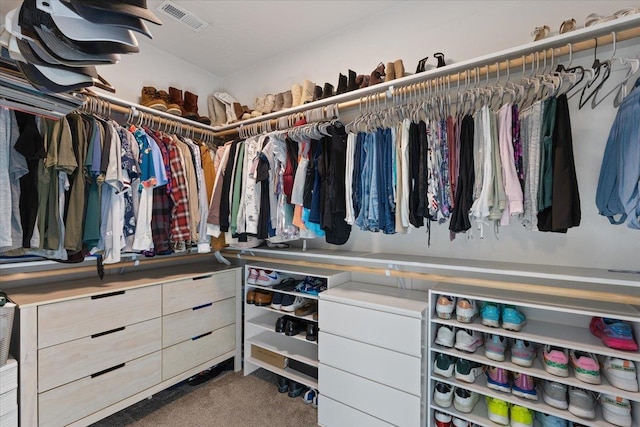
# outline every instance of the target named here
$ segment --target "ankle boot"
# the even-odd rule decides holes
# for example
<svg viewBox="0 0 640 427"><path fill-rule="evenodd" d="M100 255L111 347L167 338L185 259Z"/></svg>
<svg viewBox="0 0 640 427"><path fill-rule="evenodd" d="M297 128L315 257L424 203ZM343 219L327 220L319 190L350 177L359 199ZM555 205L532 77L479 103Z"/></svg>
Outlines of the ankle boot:
<svg viewBox="0 0 640 427"><path fill-rule="evenodd" d="M325 83L322 92L320 99L323 99L328 98L334 96L334 89L333 85L329 84L330 83Z"/></svg>
<svg viewBox="0 0 640 427"><path fill-rule="evenodd" d="M227 121L226 108L224 104L213 95L208 95L208 105L209 117L211 118L213 126L219 126L225 124Z"/></svg>
<svg viewBox="0 0 640 427"><path fill-rule="evenodd" d="M296 107L300 105L301 105L302 93L302 86L298 84L293 84L291 89L292 97L292 107Z"/></svg>
<svg viewBox="0 0 640 427"><path fill-rule="evenodd" d="M185 117L191 120L194 120L204 124L210 125L211 121L208 117L204 116L200 116L198 113L198 95L188 91L185 91L184 96L184 108L186 112Z"/></svg>
<svg viewBox="0 0 640 427"><path fill-rule="evenodd" d="M395 73L395 69L392 62L388 62L386 67L386 71L385 82L387 82L395 79L396 77Z"/></svg>
<svg viewBox="0 0 640 427"><path fill-rule="evenodd" d="M244 113L244 111L241 104L237 102L234 102L233 105L234 114L235 114L237 120L242 120L242 117Z"/></svg>
<svg viewBox="0 0 640 427"><path fill-rule="evenodd" d="M263 110L265 102L265 98L263 95L262 97L258 97L255 99L254 106L254 110L256 110L260 112L263 112Z"/></svg>
<svg viewBox="0 0 640 427"><path fill-rule="evenodd" d="M361 82L359 88L364 88L369 86L370 78L370 76L366 75L361 75Z"/></svg>
<svg viewBox="0 0 640 427"><path fill-rule="evenodd" d="M385 67L383 63L379 63L377 67L372 72L370 76L369 82L368 86L372 86L383 82L385 78Z"/></svg>
<svg viewBox="0 0 640 427"><path fill-rule="evenodd" d="M274 110L276 102L276 97L272 94L267 94L265 97L264 105L262 111L262 112L266 114L270 113Z"/></svg>
<svg viewBox="0 0 640 427"><path fill-rule="evenodd" d="M159 91L160 97L166 101L167 105L167 113L173 114L178 116L182 116L182 106L183 102L182 97L182 92L170 87L169 90L170 92L168 93L164 91Z"/></svg>
<svg viewBox="0 0 640 427"><path fill-rule="evenodd" d="M167 107L166 102L160 98L157 91L155 87L148 86L142 88L140 104L146 107L154 109L161 111L166 111Z"/></svg>
<svg viewBox="0 0 640 427"><path fill-rule="evenodd" d="M354 91L352 90L356 90L359 88L359 84L357 82L357 76L355 71L349 69L348 73L348 77L347 92Z"/></svg>
<svg viewBox="0 0 640 427"><path fill-rule="evenodd" d="M323 92L323 91L322 87L315 85L314 89L313 100L314 101L321 99Z"/></svg>
<svg viewBox="0 0 640 427"><path fill-rule="evenodd" d="M284 101L284 97L283 93L279 93L275 95L275 101L274 110L272 110L276 112L279 111L283 109Z"/></svg>
<svg viewBox="0 0 640 427"><path fill-rule="evenodd" d="M312 102L314 98L315 84L309 80L305 80L302 89L302 94L301 98L300 105L310 102Z"/></svg>
<svg viewBox="0 0 640 427"><path fill-rule="evenodd" d="M401 78L405 76L405 70L403 62L401 59L394 61L392 68L394 71L395 77L396 79Z"/></svg>
<svg viewBox="0 0 640 427"><path fill-rule="evenodd" d="M340 73L339 76L339 80L336 92L336 95L342 94L347 92L347 76L344 75Z"/></svg>
<svg viewBox="0 0 640 427"><path fill-rule="evenodd" d="M285 91L283 94L283 104L282 109L284 109L291 108L293 103L292 91L290 89L289 91Z"/></svg>
<svg viewBox="0 0 640 427"><path fill-rule="evenodd" d="M169 93L170 99L174 104L178 105L181 110L181 116L186 117L187 113L187 110L185 109L182 90L173 87L169 87Z"/></svg>

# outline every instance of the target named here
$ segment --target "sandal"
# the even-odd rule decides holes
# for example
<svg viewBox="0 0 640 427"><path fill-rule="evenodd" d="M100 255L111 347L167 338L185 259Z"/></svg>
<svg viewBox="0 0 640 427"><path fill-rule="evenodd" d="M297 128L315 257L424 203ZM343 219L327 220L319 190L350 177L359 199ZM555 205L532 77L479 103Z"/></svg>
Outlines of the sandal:
<svg viewBox="0 0 640 427"><path fill-rule="evenodd" d="M562 22L559 30L559 34L563 34L572 31L576 30L577 26L576 25L576 20L572 18L570 18Z"/></svg>
<svg viewBox="0 0 640 427"><path fill-rule="evenodd" d="M615 12L614 15L617 19L618 18L635 14L640 13L640 8L638 7L632 7L628 8L625 8Z"/></svg>
<svg viewBox="0 0 640 427"><path fill-rule="evenodd" d="M605 16L604 16L594 13L591 14L586 17L585 22L585 27L589 27L598 24L608 22L617 18L615 15Z"/></svg>
<svg viewBox="0 0 640 427"><path fill-rule="evenodd" d="M532 31L531 36L535 37L533 41L538 41L547 37L550 31L550 30L549 26L546 25L537 27Z"/></svg>

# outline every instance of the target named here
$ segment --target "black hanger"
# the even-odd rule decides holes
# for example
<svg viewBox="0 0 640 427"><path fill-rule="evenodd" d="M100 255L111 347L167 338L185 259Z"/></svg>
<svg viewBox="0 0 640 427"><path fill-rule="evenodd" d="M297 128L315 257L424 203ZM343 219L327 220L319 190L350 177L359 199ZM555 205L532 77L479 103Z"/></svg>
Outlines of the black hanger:
<svg viewBox="0 0 640 427"><path fill-rule="evenodd" d="M595 38L594 57L594 61L592 67L594 71L594 76L583 88L579 102L579 109L585 106L590 99L599 91L610 76L611 72L611 64L610 60L601 61L598 59L596 54L597 50L597 38ZM600 81L592 92L585 97L587 90L592 88L600 77Z"/></svg>

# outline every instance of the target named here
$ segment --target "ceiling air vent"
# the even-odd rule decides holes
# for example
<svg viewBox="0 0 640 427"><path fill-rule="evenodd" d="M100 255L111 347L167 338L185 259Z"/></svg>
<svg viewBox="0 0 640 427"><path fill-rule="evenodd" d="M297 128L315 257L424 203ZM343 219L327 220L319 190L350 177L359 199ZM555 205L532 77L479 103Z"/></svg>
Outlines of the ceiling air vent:
<svg viewBox="0 0 640 427"><path fill-rule="evenodd" d="M179 5L168 0L166 0L157 8L172 18L186 25L196 32L200 32L209 25L209 24L196 16Z"/></svg>

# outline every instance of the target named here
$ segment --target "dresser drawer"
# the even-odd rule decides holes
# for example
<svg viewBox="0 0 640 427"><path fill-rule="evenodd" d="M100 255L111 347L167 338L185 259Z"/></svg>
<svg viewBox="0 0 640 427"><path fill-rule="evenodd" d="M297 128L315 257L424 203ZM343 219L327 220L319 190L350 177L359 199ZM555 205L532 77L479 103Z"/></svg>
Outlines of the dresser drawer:
<svg viewBox="0 0 640 427"><path fill-rule="evenodd" d="M111 367L140 357L161 350L161 318L151 320L119 328L110 333L95 335L45 348L38 351L38 389L40 393L50 389L76 380Z"/></svg>
<svg viewBox="0 0 640 427"><path fill-rule="evenodd" d="M319 306L319 329L326 332L400 352L417 357L421 357L422 335L421 319L383 312L351 305L321 300Z"/></svg>
<svg viewBox="0 0 640 427"><path fill-rule="evenodd" d="M0 416L6 415L12 410L14 405L16 405L18 400L17 397L18 396L17 391L17 387L11 390L4 393L0 394Z"/></svg>
<svg viewBox="0 0 640 427"><path fill-rule="evenodd" d="M393 425L338 402L323 394L318 397L318 424L323 427L341 427L345 426L354 427L393 427Z"/></svg>
<svg viewBox="0 0 640 427"><path fill-rule="evenodd" d="M319 367L319 385L322 395L330 398L377 418L381 419L394 425L402 427L406 426L413 427L420 425L421 405L421 399L417 397L352 374L330 367L321 363Z"/></svg>
<svg viewBox="0 0 640 427"><path fill-rule="evenodd" d="M161 287L158 285L81 298L40 306L38 310L38 349L108 331L161 316Z"/></svg>
<svg viewBox="0 0 640 427"><path fill-rule="evenodd" d="M322 343L319 347L319 362L327 365L398 389L421 397L421 359L401 353L333 335L322 330L318 341Z"/></svg>
<svg viewBox="0 0 640 427"><path fill-rule="evenodd" d="M55 426L66 425L82 418L161 382L161 352L156 352L129 362L118 368L93 377L89 376L46 392L39 394L38 405L39 426Z"/></svg>
<svg viewBox="0 0 640 427"><path fill-rule="evenodd" d="M163 349L162 362L162 379L167 380L179 374L235 349L236 339L236 333L235 324L232 324L213 331L207 335L194 339L190 339L170 347Z"/></svg>
<svg viewBox="0 0 640 427"><path fill-rule="evenodd" d="M168 347L181 342L233 323L235 323L236 311L236 299L234 297L195 308L185 310L168 315L163 316L162 321L162 347Z"/></svg>
<svg viewBox="0 0 640 427"><path fill-rule="evenodd" d="M168 314L203 305L209 303L236 296L236 274L233 270L227 272L211 274L173 282L167 283L163 285L163 314Z"/></svg>
<svg viewBox="0 0 640 427"><path fill-rule="evenodd" d="M18 405L14 402L12 406L10 406L9 411L5 414L0 416L0 427L18 427Z"/></svg>

